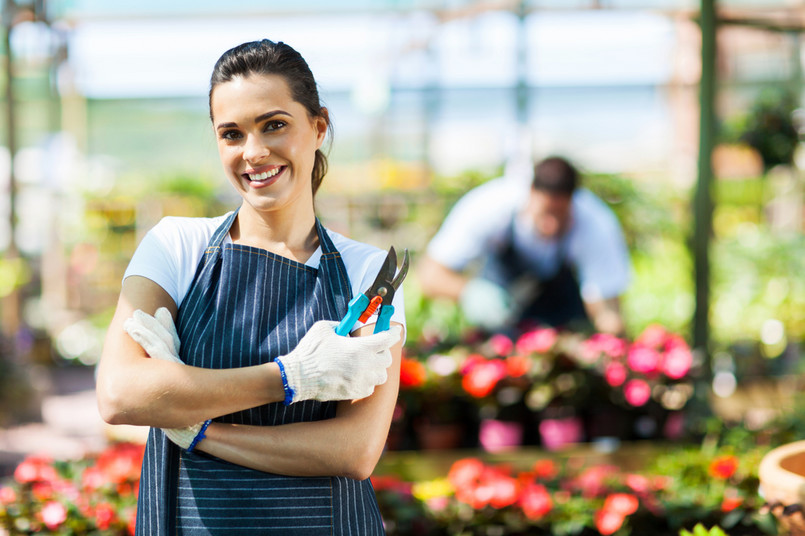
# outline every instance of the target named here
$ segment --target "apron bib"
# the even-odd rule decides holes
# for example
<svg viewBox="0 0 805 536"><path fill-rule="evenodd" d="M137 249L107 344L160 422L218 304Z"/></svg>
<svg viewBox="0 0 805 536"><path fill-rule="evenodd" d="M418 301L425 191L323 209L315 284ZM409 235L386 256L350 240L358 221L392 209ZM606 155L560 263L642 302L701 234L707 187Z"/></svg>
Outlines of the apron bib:
<svg viewBox="0 0 805 536"><path fill-rule="evenodd" d="M137 535L257 535L349 535L384 534L382 521L370 480L358 481L342 477L288 477L245 468L198 451L189 453L170 442L158 427L150 430L142 472L138 504ZM318 270L259 248L235 244L223 244L236 215L236 211L214 232L186 297L178 310L177 328L181 341L181 359L189 365L208 368L234 368L263 364L290 352L317 320L339 320L345 313L352 293L343 260L319 221L315 221L323 255ZM215 418L216 422L266 426L334 418L336 402L303 401L286 407L281 401Z"/></svg>
<svg viewBox="0 0 805 536"><path fill-rule="evenodd" d="M514 245L514 220L508 227L503 244L489 257L482 271L483 277L498 284L514 293L520 302L519 306L520 315L516 322L519 326L535 323L558 327L579 324L586 327L589 321L580 292L580 286L572 268L567 261L566 240L561 241L559 248L561 263L558 273L545 280L541 279L532 263L520 253Z"/></svg>

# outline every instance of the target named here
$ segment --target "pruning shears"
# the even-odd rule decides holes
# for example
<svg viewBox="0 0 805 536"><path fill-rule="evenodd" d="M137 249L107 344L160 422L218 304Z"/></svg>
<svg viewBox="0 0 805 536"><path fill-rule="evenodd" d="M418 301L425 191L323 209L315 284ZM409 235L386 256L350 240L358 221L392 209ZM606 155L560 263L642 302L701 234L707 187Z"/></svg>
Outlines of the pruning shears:
<svg viewBox="0 0 805 536"><path fill-rule="evenodd" d="M394 311L392 303L396 291L400 286L407 275L409 264L408 249L404 250L403 261L398 273L396 251L392 245L376 278L370 287L364 292L357 295L349 302L348 311L336 329L337 335L346 336L356 321L365 322L377 311L378 315L374 330L375 334L389 329L391 317Z"/></svg>

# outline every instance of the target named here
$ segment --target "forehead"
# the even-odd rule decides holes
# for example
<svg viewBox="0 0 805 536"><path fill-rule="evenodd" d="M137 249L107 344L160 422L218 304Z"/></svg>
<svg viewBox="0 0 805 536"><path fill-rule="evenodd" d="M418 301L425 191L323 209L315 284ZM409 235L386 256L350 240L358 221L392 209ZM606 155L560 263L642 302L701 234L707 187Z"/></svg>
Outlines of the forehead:
<svg viewBox="0 0 805 536"><path fill-rule="evenodd" d="M254 113L261 114L272 109L281 109L289 113L298 112L302 106L293 99L288 84L283 76L268 74L251 74L247 76L238 76L229 81L216 85L211 94L211 111L214 118L224 120L224 116L247 113Z"/></svg>
<svg viewBox="0 0 805 536"><path fill-rule="evenodd" d="M572 196L566 194L549 192L544 190L531 188L531 194L532 200L541 206L555 208L566 208L571 204Z"/></svg>

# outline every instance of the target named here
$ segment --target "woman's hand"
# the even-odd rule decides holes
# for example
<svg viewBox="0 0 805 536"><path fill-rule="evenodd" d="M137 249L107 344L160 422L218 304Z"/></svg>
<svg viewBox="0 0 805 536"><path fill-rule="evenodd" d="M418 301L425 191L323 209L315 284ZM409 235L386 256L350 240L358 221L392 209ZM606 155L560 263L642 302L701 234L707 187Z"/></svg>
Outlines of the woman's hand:
<svg viewBox="0 0 805 536"><path fill-rule="evenodd" d="M184 428L212 418L284 399L284 392L278 366L274 363L231 369L207 369L159 359L149 359L149 353L123 329L125 322L134 316L136 309L150 314L165 306L172 315L176 313L176 306L168 294L154 282L144 277L132 276L125 279L115 314L107 333L96 382L99 409L102 417L111 424L145 425L166 428ZM170 347L172 335L162 340L165 348ZM178 352L178 342L172 347Z"/></svg>
<svg viewBox="0 0 805 536"><path fill-rule="evenodd" d="M335 333L337 321L317 321L290 353L275 360L284 373L288 390L286 394L286 403L312 399L321 401L361 399L371 395L377 385L385 383L388 377L387 370L392 363L390 347L400 340L401 326L396 325L387 331L363 337L344 337Z"/></svg>
<svg viewBox="0 0 805 536"><path fill-rule="evenodd" d="M344 476L360 480L370 476L383 452L397 399L403 340L401 336L391 348L392 364L388 370L388 380L375 388L371 396L359 400L339 401L336 416L331 419L274 426L247 426L212 422L206 432L206 438L195 448L233 463L262 471L292 476ZM369 325L358 330L359 334L370 335L375 326Z"/></svg>

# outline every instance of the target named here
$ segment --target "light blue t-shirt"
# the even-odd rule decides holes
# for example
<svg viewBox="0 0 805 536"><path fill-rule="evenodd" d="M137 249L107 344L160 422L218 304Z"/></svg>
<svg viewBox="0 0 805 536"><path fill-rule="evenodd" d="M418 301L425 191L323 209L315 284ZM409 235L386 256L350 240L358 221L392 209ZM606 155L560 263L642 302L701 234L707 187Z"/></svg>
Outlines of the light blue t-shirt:
<svg viewBox="0 0 805 536"><path fill-rule="evenodd" d="M574 192L572 200L572 223L566 235L558 239L546 239L535 231L532 223L522 213L529 198L531 184L509 177L501 177L480 185L466 194L457 202L428 246L427 253L432 259L455 271L462 271L474 261L482 258L490 252L498 250L507 239L513 221L512 238L514 248L532 264L537 274L544 279L549 279L557 273L564 259L575 269L583 301L594 302L619 296L625 291L629 284L631 272L629 254L620 225L610 208L590 191L582 188Z"/></svg>

